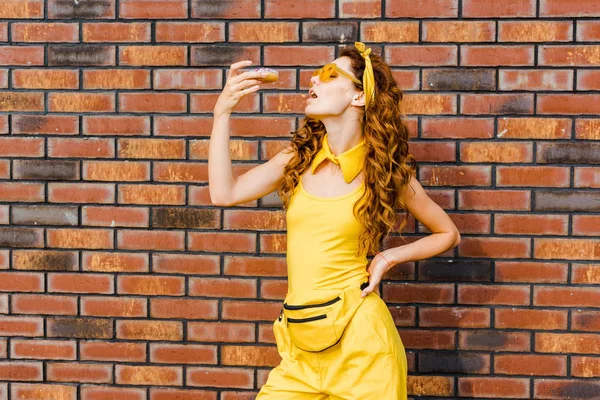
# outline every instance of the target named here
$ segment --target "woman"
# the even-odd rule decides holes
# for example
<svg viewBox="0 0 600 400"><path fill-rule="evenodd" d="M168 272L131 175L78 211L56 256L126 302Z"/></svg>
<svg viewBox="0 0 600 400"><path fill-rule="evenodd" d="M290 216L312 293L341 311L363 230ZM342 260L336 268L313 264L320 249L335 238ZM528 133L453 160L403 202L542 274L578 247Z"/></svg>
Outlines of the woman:
<svg viewBox="0 0 600 400"><path fill-rule="evenodd" d="M286 210L287 238L288 290L281 314L273 326L281 363L272 370L256 399L407 399L406 382L407 368L405 351L390 313L376 290L383 276L396 264L428 258L452 248L460 242L460 234L448 215L428 197L415 177L415 163L408 151L408 132L402 121L399 107L402 96L388 66L361 43L357 42L354 47L342 49L339 57L313 74L302 127L293 134L291 145L266 162L235 179L232 174L229 144L229 115L242 97L260 89L260 75L256 72L236 73L249 62L233 63L226 85L215 106L214 123L209 150L209 187L211 200L215 205L229 206L257 199L277 189ZM412 243L378 252L384 238L395 226L397 208L404 209L431 230L431 234ZM376 255L369 264L367 255Z"/></svg>

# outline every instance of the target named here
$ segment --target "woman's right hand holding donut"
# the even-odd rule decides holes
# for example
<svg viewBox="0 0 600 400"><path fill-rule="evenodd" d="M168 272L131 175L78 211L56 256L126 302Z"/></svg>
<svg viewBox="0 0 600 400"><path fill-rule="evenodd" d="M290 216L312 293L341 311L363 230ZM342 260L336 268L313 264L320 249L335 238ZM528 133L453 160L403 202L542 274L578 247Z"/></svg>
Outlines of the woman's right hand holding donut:
<svg viewBox="0 0 600 400"><path fill-rule="evenodd" d="M252 71L248 71L238 74L239 69L251 65L251 61L246 60L232 64L229 72L225 86L216 103L213 111L214 115L231 114L233 110L244 96L259 90L261 81L257 79L266 76L266 73Z"/></svg>

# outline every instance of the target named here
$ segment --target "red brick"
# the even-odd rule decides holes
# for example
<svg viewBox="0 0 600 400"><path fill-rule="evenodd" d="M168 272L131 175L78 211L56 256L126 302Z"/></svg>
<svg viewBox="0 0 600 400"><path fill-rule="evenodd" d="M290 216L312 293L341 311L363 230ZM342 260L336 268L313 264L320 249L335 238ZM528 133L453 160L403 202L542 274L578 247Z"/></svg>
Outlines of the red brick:
<svg viewBox="0 0 600 400"><path fill-rule="evenodd" d="M528 191L508 190L463 190L459 192L459 209L486 210L530 210L530 195Z"/></svg>
<svg viewBox="0 0 600 400"><path fill-rule="evenodd" d="M581 139L596 140L600 139L600 119L576 119L576 130L575 135L577 139Z"/></svg>
<svg viewBox="0 0 600 400"><path fill-rule="evenodd" d="M185 187L181 186L165 185L121 185L119 188L119 204L140 204L169 205L180 205L185 203Z"/></svg>
<svg viewBox="0 0 600 400"><path fill-rule="evenodd" d="M438 331L434 330L424 330L420 329L418 330L400 330L399 333L402 339L403 343L407 349L428 349L451 350L456 348L455 340L456 332L449 330Z"/></svg>
<svg viewBox="0 0 600 400"><path fill-rule="evenodd" d="M186 95L179 93L119 93L119 112L140 112L167 113L186 112Z"/></svg>
<svg viewBox="0 0 600 400"><path fill-rule="evenodd" d="M422 129L421 138L455 138L460 139L465 138L482 138L480 139L492 138L494 134L494 124L492 119L486 118L450 118L422 118Z"/></svg>
<svg viewBox="0 0 600 400"><path fill-rule="evenodd" d="M117 328L117 339L140 340L178 341L181 341L183 337L183 332L182 323L174 321L159 321L137 320L121 320L116 322Z"/></svg>
<svg viewBox="0 0 600 400"><path fill-rule="evenodd" d="M388 0L386 3L386 17L413 18L439 18L458 17L458 0Z"/></svg>
<svg viewBox="0 0 600 400"><path fill-rule="evenodd" d="M140 366L118 365L115 368L115 381L117 384L140 385L173 386L181 386L183 382L183 367L149 366Z"/></svg>
<svg viewBox="0 0 600 400"><path fill-rule="evenodd" d="M115 188L114 184L68 183L53 183L48 185L48 201L55 203L114 203L115 195Z"/></svg>
<svg viewBox="0 0 600 400"><path fill-rule="evenodd" d="M257 283L255 279L218 278L206 278L190 278L189 285L189 295L194 296L215 297L219 298L223 297L242 298L256 298L257 292Z"/></svg>
<svg viewBox="0 0 600 400"><path fill-rule="evenodd" d="M11 37L13 42L79 42L79 26L75 23L13 23L11 29Z"/></svg>
<svg viewBox="0 0 600 400"><path fill-rule="evenodd" d="M216 400L217 396L216 392L208 390L172 389L150 388L150 400L174 400L172 399L181 400ZM232 400L225 397L222 398L225 400ZM253 395L257 395L254 392Z"/></svg>
<svg viewBox="0 0 600 400"><path fill-rule="evenodd" d="M181 66L187 64L187 47L181 46L161 46L156 45L152 46L123 46L119 47L119 65L152 66Z"/></svg>
<svg viewBox="0 0 600 400"><path fill-rule="evenodd" d="M0 46L0 65L20 65L25 66L40 65L44 65L44 46ZM0 7L1 10L4 7Z"/></svg>
<svg viewBox="0 0 600 400"><path fill-rule="evenodd" d="M542 187L569 187L570 183L570 177L569 168L563 167L550 167L540 166L526 167L496 166L496 184L499 186L522 186L527 187L531 186Z"/></svg>
<svg viewBox="0 0 600 400"><path fill-rule="evenodd" d="M532 94L495 94L485 95L481 94L477 95L466 94L461 96L461 110L463 114L469 114L473 115L482 114L533 114L534 110L534 99Z"/></svg>
<svg viewBox="0 0 600 400"><path fill-rule="evenodd" d="M233 257L226 257L225 261L224 272L226 275L245 276L280 276L282 277L287 275L287 269L285 259L281 258L251 257L244 257L237 256Z"/></svg>
<svg viewBox="0 0 600 400"><path fill-rule="evenodd" d="M50 93L48 96L48 110L52 112L76 112L80 113L85 112L115 112L115 99L113 94L103 93Z"/></svg>
<svg viewBox="0 0 600 400"><path fill-rule="evenodd" d="M288 291L288 287L287 280L262 280L260 288L260 298L267 299L284 300L285 297Z"/></svg>
<svg viewBox="0 0 600 400"><path fill-rule="evenodd" d="M590 216L573 216L573 224L572 233L573 235L590 236L598 236L600 233L599 225L600 219L598 216L588 215Z"/></svg>
<svg viewBox="0 0 600 400"><path fill-rule="evenodd" d="M561 259L584 260L592 260L599 259L598 252L598 242L593 240L575 239L541 239L534 239L534 258L551 259L556 258Z"/></svg>
<svg viewBox="0 0 600 400"><path fill-rule="evenodd" d="M194 22L158 22L156 25L156 42L182 42L193 43L216 42L223 42L225 39L225 29L224 24L220 23ZM235 23L230 23L230 30L232 26Z"/></svg>
<svg viewBox="0 0 600 400"><path fill-rule="evenodd" d="M148 227L148 209L136 207L94 207L90 206L82 208L82 224L88 226L105 226L134 227Z"/></svg>
<svg viewBox="0 0 600 400"><path fill-rule="evenodd" d="M97 341L80 341L80 356L81 360L128 362L142 362L146 361L146 343L129 343L123 342L113 343L109 343Z"/></svg>
<svg viewBox="0 0 600 400"><path fill-rule="evenodd" d="M186 381L189 386L212 387L237 388L252 389L254 382L254 373L252 369L232 368L221 368L199 367L189 367L187 370Z"/></svg>
<svg viewBox="0 0 600 400"><path fill-rule="evenodd" d="M53 157L84 158L113 158L115 155L115 150L114 141L111 139L94 139L90 138L82 139L74 139L52 138L48 140L48 156Z"/></svg>
<svg viewBox="0 0 600 400"><path fill-rule="evenodd" d="M596 377L600 377L600 357L571 357L571 375L573 376L589 378Z"/></svg>
<svg viewBox="0 0 600 400"><path fill-rule="evenodd" d="M405 94L401 108L402 112L407 115L419 114L428 115L451 114L456 114L457 110L457 100L455 95L449 94Z"/></svg>
<svg viewBox="0 0 600 400"><path fill-rule="evenodd" d="M419 42L419 26L418 22L394 21L387 21L383 22L379 21L365 21L361 23L361 30L360 37L366 42Z"/></svg>
<svg viewBox="0 0 600 400"><path fill-rule="evenodd" d="M47 378L49 381L64 382L98 383L112 383L113 379L112 374L112 366L87 363L47 363Z"/></svg>
<svg viewBox="0 0 600 400"><path fill-rule="evenodd" d="M153 272L158 273L177 273L192 274L215 275L219 274L219 257L211 255L181 254L153 254Z"/></svg>
<svg viewBox="0 0 600 400"><path fill-rule="evenodd" d="M460 307L442 308L421 307L419 311L419 326L424 327L440 327L473 328L490 328L490 310L488 309Z"/></svg>
<svg viewBox="0 0 600 400"><path fill-rule="evenodd" d="M43 291L44 283L44 276L38 273L5 271L0 272L0 291L15 292L39 292Z"/></svg>
<svg viewBox="0 0 600 400"><path fill-rule="evenodd" d="M209 342L231 342L235 343L246 342L255 342L255 324L251 323L208 322L190 322L187 324L188 328L188 340L192 341Z"/></svg>
<svg viewBox="0 0 600 400"><path fill-rule="evenodd" d="M507 285L495 286L473 285L459 285L458 290L458 302L461 304L493 304L516 305L530 305L530 290L529 286L511 286Z"/></svg>
<svg viewBox="0 0 600 400"><path fill-rule="evenodd" d="M3 182L2 192L0 192L0 201L9 202L44 202L44 185L35 183L25 183Z"/></svg>
<svg viewBox="0 0 600 400"><path fill-rule="evenodd" d="M290 22L231 22L229 25L229 42L269 42L273 43L292 42L298 42L299 38L299 24Z"/></svg>
<svg viewBox="0 0 600 400"><path fill-rule="evenodd" d="M81 315L114 317L147 317L147 299L138 298L116 297L99 297L81 296Z"/></svg>
<svg viewBox="0 0 600 400"><path fill-rule="evenodd" d="M301 5L293 5L285 0L265 0L265 18L284 19L326 18L334 18L336 5L334 0L316 0L312 1L310 7L306 7ZM246 3L260 3L259 1L255 0L253 1L246 1ZM258 15L252 14L252 16L256 18L260 17L260 12ZM260 11L260 6L257 7Z"/></svg>
<svg viewBox="0 0 600 400"><path fill-rule="evenodd" d="M536 11L536 0L516 0L508 2L498 2L494 3L486 0L463 0L462 16L468 18L491 17L535 17Z"/></svg>
<svg viewBox="0 0 600 400"><path fill-rule="evenodd" d="M123 230L118 232L117 241L117 245L119 249L148 250L183 250L184 248L185 237L183 232L159 230L148 231L128 230Z"/></svg>
<svg viewBox="0 0 600 400"><path fill-rule="evenodd" d="M478 377L465 377L458 380L458 394L462 397L477 397L475 398L489 397L496 398L505 397L525 399L529 398L530 388L529 379L522 378Z"/></svg>
<svg viewBox="0 0 600 400"><path fill-rule="evenodd" d="M573 71L539 70L534 71L524 70L510 70L508 71L500 71L499 82L499 89L505 91L521 90L532 91L573 91Z"/></svg>
<svg viewBox="0 0 600 400"><path fill-rule="evenodd" d="M530 163L533 159L533 149L531 144L512 142L495 143L477 142L463 142L460 146L460 157L463 162L486 163Z"/></svg>
<svg viewBox="0 0 600 400"><path fill-rule="evenodd" d="M215 104L219 95L218 93L192 93L190 96L190 111L193 113L203 113L212 112ZM240 101L235 109L235 113L246 113L250 112L257 113L259 109L259 101L260 95L256 93L246 96ZM195 127L193 131L196 132L203 129L201 127ZM285 97L300 97L299 93L294 95ZM281 132L279 132L280 136Z"/></svg>
<svg viewBox="0 0 600 400"><path fill-rule="evenodd" d="M150 71L130 69L123 70L110 69L106 69L102 70L85 70L83 80L85 89L146 89L150 88Z"/></svg>
<svg viewBox="0 0 600 400"><path fill-rule="evenodd" d="M551 45L547 46L540 46L539 49L538 59L539 65L562 66L596 66L600 58L600 46L596 45Z"/></svg>
<svg viewBox="0 0 600 400"><path fill-rule="evenodd" d="M442 396L446 397L451 396L454 392L454 383L452 378L439 376L412 376L407 377L407 390L409 395L422 396Z"/></svg>
<svg viewBox="0 0 600 400"><path fill-rule="evenodd" d="M497 258L530 258L530 239L524 238L517 238L513 239L509 238L493 237L483 238L470 237L462 239L458 252L461 257L474 257Z"/></svg>
<svg viewBox="0 0 600 400"><path fill-rule="evenodd" d="M94 386L84 385L81 389L82 400L147 400L147 388L132 388L122 387L114 388L102 386Z"/></svg>
<svg viewBox="0 0 600 400"><path fill-rule="evenodd" d="M19 294L13 294L12 296L11 311L16 314L29 314L52 315L77 315L77 296L71 296L39 295Z"/></svg>
<svg viewBox="0 0 600 400"><path fill-rule="evenodd" d="M600 331L600 312L596 311L591 311L581 310L573 310L571 313L572 320L571 321L571 331L585 331L596 332Z"/></svg>
<svg viewBox="0 0 600 400"><path fill-rule="evenodd" d="M16 2L12 0L0 0L0 19L34 19L43 18L44 14L44 0L27 0Z"/></svg>
<svg viewBox="0 0 600 400"><path fill-rule="evenodd" d="M535 235L568 235L568 217L565 215L523 215L497 214L494 218L495 233L500 234Z"/></svg>
<svg viewBox="0 0 600 400"><path fill-rule="evenodd" d="M600 113L600 107L596 103L600 100L600 96L585 94L573 95L542 95L538 97L538 113L543 114L590 114L595 115Z"/></svg>
<svg viewBox="0 0 600 400"><path fill-rule="evenodd" d="M495 24L491 22L473 21L455 21L451 22L441 21L425 21L423 24L422 40L426 42L486 42L495 41L495 35L496 33Z"/></svg>
<svg viewBox="0 0 600 400"><path fill-rule="evenodd" d="M600 16L600 4L593 0L579 0L575 2L568 2L557 0L542 0L540 4L540 16L545 17L585 17Z"/></svg>
<svg viewBox="0 0 600 400"><path fill-rule="evenodd" d="M231 160L258 160L258 143L255 141L239 140L230 140L230 156ZM210 140L194 140L189 142L189 159L195 159L208 160L209 150L209 146ZM268 154L269 160L274 154ZM273 143L275 141L268 141L267 144ZM263 146L266 144L263 141Z"/></svg>
<svg viewBox="0 0 600 400"><path fill-rule="evenodd" d="M305 65L323 65L334 59L334 55L333 48L328 46L268 46L264 51L264 61L265 65L296 65L300 64Z"/></svg>
<svg viewBox="0 0 600 400"><path fill-rule="evenodd" d="M479 166L448 166L444 165L444 167L430 166L421 166L419 179L423 185L432 186L491 186L491 168Z"/></svg>
<svg viewBox="0 0 600 400"><path fill-rule="evenodd" d="M579 20L577 23L577 42L596 41L600 40L600 21L588 20Z"/></svg>
<svg viewBox="0 0 600 400"><path fill-rule="evenodd" d="M216 300L182 299L152 299L150 306L150 315L154 318L172 318L195 319L217 319L218 315L218 305ZM172 293L162 293L165 294L177 294L174 292Z"/></svg>
<svg viewBox="0 0 600 400"><path fill-rule="evenodd" d="M13 88L36 89L75 89L79 88L79 81L77 71L69 70L55 70L26 69L22 70L12 70L12 82Z"/></svg>
<svg viewBox="0 0 600 400"><path fill-rule="evenodd" d="M578 288L574 287L570 288L560 287L541 287L539 286L534 288L534 296L533 300L535 305L560 307L596 307L600 302L600 289L592 288Z"/></svg>
<svg viewBox="0 0 600 400"><path fill-rule="evenodd" d="M571 22L563 21L504 21L499 23L499 41L504 42L541 42L564 41L571 41L573 38L573 27Z"/></svg>
<svg viewBox="0 0 600 400"><path fill-rule="evenodd" d="M48 292L87 293L110 294L114 293L113 277L111 275L101 274L64 273L54 273L48 274Z"/></svg>
<svg viewBox="0 0 600 400"><path fill-rule="evenodd" d="M579 70L577 76L577 90L581 91L584 90L600 90L600 84L597 82L600 78L600 71L593 71Z"/></svg>
<svg viewBox="0 0 600 400"><path fill-rule="evenodd" d="M470 46L466 45L461 47L461 66L529 66L534 64L534 51L533 46L474 46Z"/></svg>
<svg viewBox="0 0 600 400"><path fill-rule="evenodd" d="M0 112L23 111L44 111L43 93L13 92L0 92ZM0 53L1 55L1 48Z"/></svg>
<svg viewBox="0 0 600 400"><path fill-rule="evenodd" d="M223 84L222 73L220 70L191 70L169 69L160 69L154 71L154 78L153 80L155 89L177 89L181 90L204 89L221 89ZM172 120L174 117L156 117L156 119Z"/></svg>
<svg viewBox="0 0 600 400"><path fill-rule="evenodd" d="M566 376L566 356L534 355L515 355L503 354L494 356L494 372L498 374L515 375L550 376Z"/></svg>
<svg viewBox="0 0 600 400"><path fill-rule="evenodd" d="M76 341L40 340L25 340L11 339L11 358L19 359L23 358L28 359L55 360L74 360L76 357Z"/></svg>
<svg viewBox="0 0 600 400"><path fill-rule="evenodd" d="M176 344L150 344L150 361L154 363L179 364L217 364L217 347L209 345L196 345L190 344L186 345Z"/></svg>
<svg viewBox="0 0 600 400"><path fill-rule="evenodd" d="M587 284L600 283L600 265L578 264L573 264L572 269L572 283Z"/></svg>
<svg viewBox="0 0 600 400"><path fill-rule="evenodd" d="M46 115L13 115L12 122L12 134L46 134L50 135L54 134L59 135L76 135L79 131L79 125L78 118L74 116Z"/></svg>
<svg viewBox="0 0 600 400"><path fill-rule="evenodd" d="M151 38L151 24L139 22L125 23L109 22L111 23L85 23L82 26L83 40L85 42L133 42L150 42Z"/></svg>
<svg viewBox="0 0 600 400"><path fill-rule="evenodd" d="M49 247L64 248L106 249L113 249L113 238L111 230L99 229L47 229L47 241Z"/></svg>
<svg viewBox="0 0 600 400"><path fill-rule="evenodd" d="M571 128L572 122L570 119L548 118L523 118L503 117L498 119L498 131L497 136L502 138L529 139L567 139L571 137Z"/></svg>
<svg viewBox="0 0 600 400"><path fill-rule="evenodd" d="M596 354L600 354L600 335L588 333L589 334L563 333L535 333L535 351L542 353L567 353L572 354L577 353Z"/></svg>
<svg viewBox="0 0 600 400"><path fill-rule="evenodd" d="M281 309L281 305L280 302L248 301L242 301L224 300L222 306L222 316L223 320L236 320L255 321L259 320L266 321L273 321L278 316Z"/></svg>
<svg viewBox="0 0 600 400"><path fill-rule="evenodd" d="M3 316L0 320L0 334L3 336L25 336L30 337L43 336L44 331L43 318L29 317ZM0 376L2 376L1 371Z"/></svg>
<svg viewBox="0 0 600 400"><path fill-rule="evenodd" d="M82 270L87 271L110 272L147 272L149 268L148 254L139 253L88 252L83 252L82 257Z"/></svg>
<svg viewBox="0 0 600 400"><path fill-rule="evenodd" d="M2 115L4 116L0 116L0 134L7 134L8 132L9 127L8 120L8 116L6 115ZM7 79L8 72L6 71L4 72L0 72L0 74L4 74L4 78L7 82L8 77ZM7 86L7 85L8 84L4 85ZM14 118L17 116L13 117ZM15 133L17 132L12 132Z"/></svg>
<svg viewBox="0 0 600 400"><path fill-rule="evenodd" d="M125 19L173 19L188 18L188 0L162 0L158 2L151 0L120 0L119 17Z"/></svg>
<svg viewBox="0 0 600 400"><path fill-rule="evenodd" d="M123 138L118 140L118 144L119 150L117 155L121 158L127 158L168 159L183 159L186 155L186 142L181 139L127 139Z"/></svg>
<svg viewBox="0 0 600 400"><path fill-rule="evenodd" d="M496 308L495 313L495 327L499 329L518 329L541 330L567 330L568 318L567 311L555 310L521 309L515 308Z"/></svg>
<svg viewBox="0 0 600 400"><path fill-rule="evenodd" d="M87 161L83 163L83 180L106 181L122 182L133 181L141 182L150 180L150 164L147 162L136 162L124 161L120 162L106 161ZM124 219L133 223L136 222L147 226L147 219L142 216L143 209ZM118 210L106 208L107 211L116 214ZM145 214L147 215L147 209Z"/></svg>
<svg viewBox="0 0 600 400"><path fill-rule="evenodd" d="M444 162L451 162L456 161L456 144L453 142L425 142L415 141L410 144L412 145L411 152L412 156L419 162L435 162L439 163Z"/></svg>
<svg viewBox="0 0 600 400"><path fill-rule="evenodd" d="M117 294L125 294L163 296L180 296L184 294L185 290L185 285L184 278L175 276L167 277L163 277L127 275L128 276L119 276L117 283Z"/></svg>
<svg viewBox="0 0 600 400"><path fill-rule="evenodd" d="M146 116L122 116L112 115L108 117L104 116L83 116L83 135L89 135L150 135L150 117Z"/></svg>
<svg viewBox="0 0 600 400"><path fill-rule="evenodd" d="M418 46L386 46L385 51L385 59L390 66L453 66L457 65L457 47L450 45L438 45L426 46L420 45Z"/></svg>
<svg viewBox="0 0 600 400"><path fill-rule="evenodd" d="M64 400L76 400L77 393L75 385L42 384L21 384L15 383L11 385L11 394L12 398L27 399L47 399L54 398Z"/></svg>

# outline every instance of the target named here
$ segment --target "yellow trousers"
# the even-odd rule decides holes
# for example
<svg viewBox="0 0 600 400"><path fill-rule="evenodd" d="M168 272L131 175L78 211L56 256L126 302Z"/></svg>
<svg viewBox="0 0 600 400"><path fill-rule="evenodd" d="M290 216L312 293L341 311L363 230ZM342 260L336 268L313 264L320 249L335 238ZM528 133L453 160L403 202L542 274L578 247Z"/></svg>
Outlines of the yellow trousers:
<svg viewBox="0 0 600 400"><path fill-rule="evenodd" d="M407 364L405 350L389 310L377 293L373 292L366 297L349 323L340 341L332 347L324 351L315 353L302 350L293 345L285 325L285 320L276 319L273 326L278 351L282 359L281 363L270 372L267 381L258 394L256 400L298 400L302 399L325 400L407 400L406 384L407 374Z"/></svg>

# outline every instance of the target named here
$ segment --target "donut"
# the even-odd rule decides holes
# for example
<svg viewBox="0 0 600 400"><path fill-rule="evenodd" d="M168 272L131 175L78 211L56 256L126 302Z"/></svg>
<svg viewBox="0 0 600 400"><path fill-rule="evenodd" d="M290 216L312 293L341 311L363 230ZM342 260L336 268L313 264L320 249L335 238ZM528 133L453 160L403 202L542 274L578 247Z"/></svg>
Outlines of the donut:
<svg viewBox="0 0 600 400"><path fill-rule="evenodd" d="M266 68L262 67L260 68L254 68L247 70L250 72L257 72L261 73L265 72L269 74L268 75L264 77L257 77L256 79L261 81L264 83L271 83L277 81L279 76L278 71L275 70L271 68Z"/></svg>

